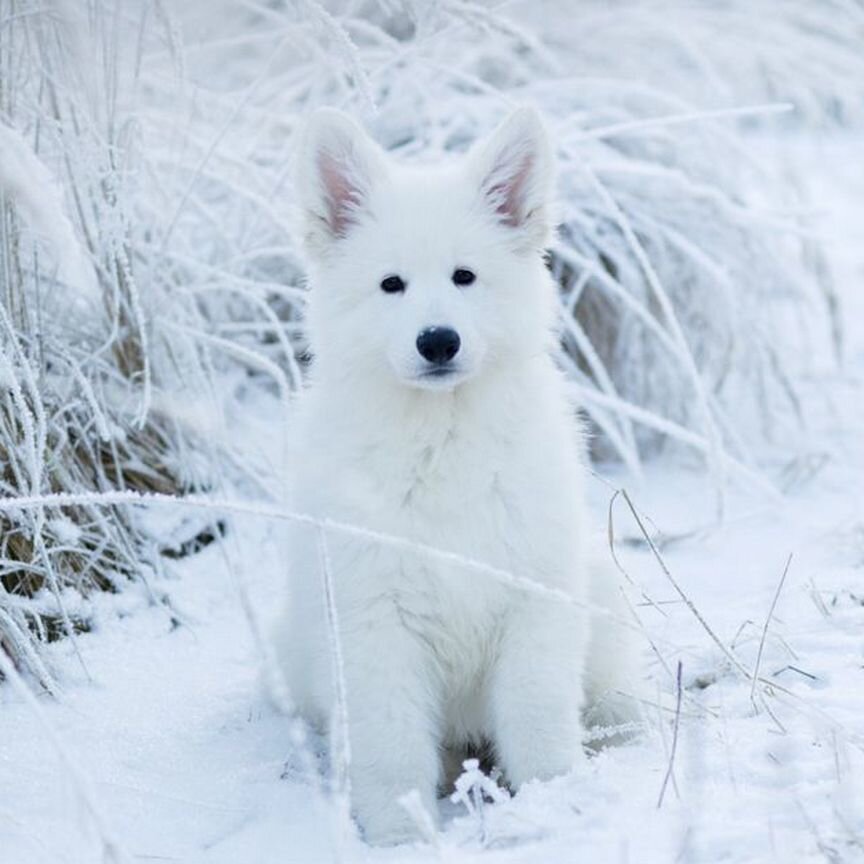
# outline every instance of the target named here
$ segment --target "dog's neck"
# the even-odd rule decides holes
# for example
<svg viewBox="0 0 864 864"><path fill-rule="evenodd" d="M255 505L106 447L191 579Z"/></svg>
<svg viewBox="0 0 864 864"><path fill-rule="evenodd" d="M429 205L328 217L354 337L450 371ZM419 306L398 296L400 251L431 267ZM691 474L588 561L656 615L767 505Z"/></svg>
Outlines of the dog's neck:
<svg viewBox="0 0 864 864"><path fill-rule="evenodd" d="M513 412L535 412L530 403L544 391L531 383L549 366L548 358L542 357L526 363L500 363L484 371L481 377L466 381L450 391L413 388L388 377L376 377L348 371L338 376L328 375L317 382L313 374L312 389L320 388L328 393L327 405L331 416L324 421L335 426L342 438L357 437L358 441L375 442L383 448L398 440L402 447L409 440L420 450L443 447L463 434L464 429L499 436L504 432L494 428L495 418Z"/></svg>

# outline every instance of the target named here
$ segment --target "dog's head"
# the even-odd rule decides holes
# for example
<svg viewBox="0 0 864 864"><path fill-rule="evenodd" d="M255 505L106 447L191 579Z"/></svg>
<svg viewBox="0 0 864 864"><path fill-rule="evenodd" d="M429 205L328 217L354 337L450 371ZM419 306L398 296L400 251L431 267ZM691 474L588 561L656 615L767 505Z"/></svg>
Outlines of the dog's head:
<svg viewBox="0 0 864 864"><path fill-rule="evenodd" d="M301 142L297 185L313 285L309 313L310 334L317 361L336 371L341 367L392 378L414 388L450 390L491 365L502 367L546 351L551 328L553 288L542 258L551 228L552 157L539 114L522 107L460 160L442 165L406 165L390 158L347 115L325 108L312 116Z"/></svg>

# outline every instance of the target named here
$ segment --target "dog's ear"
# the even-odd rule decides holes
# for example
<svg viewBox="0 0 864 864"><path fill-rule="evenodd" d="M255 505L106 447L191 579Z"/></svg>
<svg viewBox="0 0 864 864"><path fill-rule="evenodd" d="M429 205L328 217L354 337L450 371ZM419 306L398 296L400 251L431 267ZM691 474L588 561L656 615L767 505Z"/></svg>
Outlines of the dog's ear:
<svg viewBox="0 0 864 864"><path fill-rule="evenodd" d="M487 140L480 142L469 154L469 168L474 182L478 185L485 204L500 224L515 231L517 241L532 248L544 248L548 243L552 221L551 206L553 179L553 157L543 121L536 109L529 107L521 107L512 113Z"/></svg>
<svg viewBox="0 0 864 864"><path fill-rule="evenodd" d="M334 240L345 237L367 211L371 189L386 169L384 153L348 115L334 109L324 108L316 111L308 121L300 140L297 169L297 187L304 218L307 240L314 249Z"/></svg>

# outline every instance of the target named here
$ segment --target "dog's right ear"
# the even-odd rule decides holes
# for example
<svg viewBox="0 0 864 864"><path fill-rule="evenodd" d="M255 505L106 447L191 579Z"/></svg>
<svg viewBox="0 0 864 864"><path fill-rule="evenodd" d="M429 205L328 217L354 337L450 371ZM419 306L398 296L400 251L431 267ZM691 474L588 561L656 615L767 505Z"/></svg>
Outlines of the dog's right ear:
<svg viewBox="0 0 864 864"><path fill-rule="evenodd" d="M374 184L386 171L385 154L349 116L335 109L324 108L316 111L309 120L300 140L296 184L305 221L306 240L312 249L322 249L332 242L348 235L350 231L368 212L369 197Z"/></svg>

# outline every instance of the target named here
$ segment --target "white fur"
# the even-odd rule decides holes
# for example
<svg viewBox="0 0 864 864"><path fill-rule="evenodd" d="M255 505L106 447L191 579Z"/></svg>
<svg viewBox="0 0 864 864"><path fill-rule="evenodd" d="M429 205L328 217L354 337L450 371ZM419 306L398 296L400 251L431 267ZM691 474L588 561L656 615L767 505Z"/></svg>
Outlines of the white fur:
<svg viewBox="0 0 864 864"><path fill-rule="evenodd" d="M518 591L462 565L444 565L422 554L330 532L328 540L344 661L354 812L369 842L399 842L417 833L397 798L415 788L432 815L446 747L489 740L511 785L568 772L584 758L582 720L587 689L593 698L622 685L623 653L606 620L592 638L601 655L590 658L590 619L577 603L615 593L609 573L600 587L589 585L580 437L559 373L550 359L555 291L542 257L550 229L552 156L537 114L521 108L464 159L447 165L408 166L391 161L347 116L328 110L313 115L301 147L298 185L312 284L308 324L314 357L311 387L302 399L294 505L307 512L358 524L482 560L573 596L573 605ZM277 634L280 653L297 705L310 722L326 730L334 704L333 666L314 529L302 528L293 536L288 607ZM415 343L419 330L432 325L453 327L462 339L453 374L429 381ZM399 274L408 286L403 294L387 294L378 287L383 277ZM458 288L450 279L455 268L468 268L478 276L473 285Z"/></svg>

